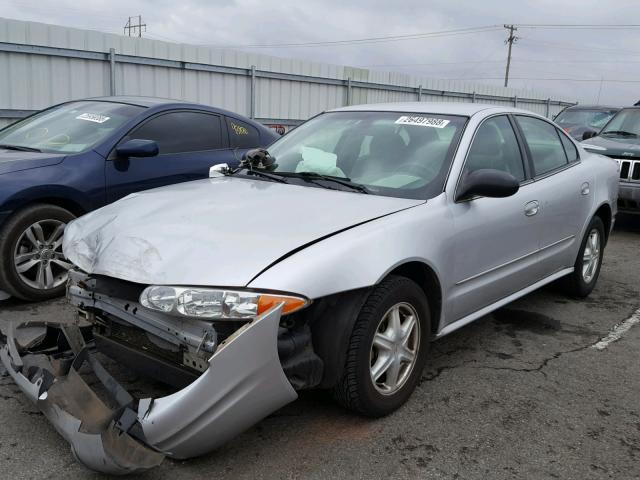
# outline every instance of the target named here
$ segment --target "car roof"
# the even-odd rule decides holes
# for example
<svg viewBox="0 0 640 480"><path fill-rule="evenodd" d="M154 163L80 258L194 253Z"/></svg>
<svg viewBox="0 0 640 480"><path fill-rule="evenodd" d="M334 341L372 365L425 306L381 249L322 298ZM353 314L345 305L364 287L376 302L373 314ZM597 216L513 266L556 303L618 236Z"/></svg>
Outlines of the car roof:
<svg viewBox="0 0 640 480"><path fill-rule="evenodd" d="M471 116L481 112L489 111L513 113L521 113L532 114L532 112L520 109L509 107L486 104L474 103L432 102L400 102L396 103L387 103L356 105L329 110L333 112L350 111L367 111L390 112L425 113L448 115L458 115Z"/></svg>
<svg viewBox="0 0 640 480"><path fill-rule="evenodd" d="M624 108L620 106L606 105L574 105L569 107L564 110L619 110Z"/></svg>
<svg viewBox="0 0 640 480"><path fill-rule="evenodd" d="M130 104L145 107L152 107L170 104L196 104L192 102L181 100L157 97L137 96L104 96L102 97L94 97L86 99L87 100L122 103Z"/></svg>
<svg viewBox="0 0 640 480"><path fill-rule="evenodd" d="M161 110L172 107L177 108L191 108L206 109L212 112L241 120L250 124L264 131L271 132L271 129L254 120L235 112L221 108L190 101L158 97L138 96L105 96L101 97L94 97L83 99L74 100L71 102L80 101L96 101L121 103L138 106L146 108L155 108Z"/></svg>

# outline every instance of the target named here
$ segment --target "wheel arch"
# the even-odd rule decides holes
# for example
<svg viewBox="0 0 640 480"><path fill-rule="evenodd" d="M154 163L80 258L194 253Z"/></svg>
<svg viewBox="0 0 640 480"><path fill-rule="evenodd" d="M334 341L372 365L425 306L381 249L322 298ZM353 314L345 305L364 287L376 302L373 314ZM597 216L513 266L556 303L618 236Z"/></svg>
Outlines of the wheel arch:
<svg viewBox="0 0 640 480"><path fill-rule="evenodd" d="M83 199L80 198L77 192L73 192L61 191L48 191L40 188L35 190L21 192L19 196L15 196L5 202L2 206L2 210L11 212L4 220L4 222L26 208L39 204L53 205L67 210L77 217L81 216L91 210Z"/></svg>
<svg viewBox="0 0 640 480"><path fill-rule="evenodd" d="M385 275L383 279L391 275L402 276L411 280L418 284L424 292L427 298L431 317L431 332L434 336L439 331L442 309L442 289L440 280L435 270L427 264L421 261L415 260L398 265Z"/></svg>
<svg viewBox="0 0 640 480"><path fill-rule="evenodd" d="M611 229L613 219L612 214L612 209L608 203L603 203L598 207L593 216L598 216L602 221L605 227L605 246L608 241Z"/></svg>

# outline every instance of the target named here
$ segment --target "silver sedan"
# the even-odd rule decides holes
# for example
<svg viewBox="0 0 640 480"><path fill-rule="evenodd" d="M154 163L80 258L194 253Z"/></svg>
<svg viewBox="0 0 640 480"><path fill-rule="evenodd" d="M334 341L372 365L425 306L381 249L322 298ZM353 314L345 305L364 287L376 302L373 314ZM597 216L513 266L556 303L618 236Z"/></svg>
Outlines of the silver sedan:
<svg viewBox="0 0 640 480"><path fill-rule="evenodd" d="M4 326L7 342L0 357L15 381L71 444L76 457L88 467L108 473L138 472L158 464L165 455L183 459L208 452L297 397L297 391L309 388L332 389L338 402L357 413L374 417L389 414L406 402L420 378L431 342L554 280L571 296L585 297L594 289L616 210L618 178L616 161L585 151L548 119L521 110L483 105L410 103L356 106L323 113L281 138L270 149L250 151L237 170L215 165L209 179L137 193L70 223L65 234L64 253L77 267L70 275L68 296L83 318L73 327ZM93 354L96 350L175 387L166 397L131 396L109 375ZM84 364L92 368L111 396L111 403L102 402L76 372Z"/></svg>

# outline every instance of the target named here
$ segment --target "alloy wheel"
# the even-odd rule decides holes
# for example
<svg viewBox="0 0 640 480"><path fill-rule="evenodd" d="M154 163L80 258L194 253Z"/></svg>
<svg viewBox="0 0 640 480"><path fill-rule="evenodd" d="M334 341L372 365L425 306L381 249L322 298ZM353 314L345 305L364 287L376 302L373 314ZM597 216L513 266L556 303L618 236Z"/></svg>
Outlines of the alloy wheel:
<svg viewBox="0 0 640 480"><path fill-rule="evenodd" d="M62 243L65 223L55 219L47 219L33 223L20 235L14 251L14 265L21 281L31 288L39 290L48 290L58 287L66 282L68 275L68 270L73 266L65 258L62 252Z"/></svg>
<svg viewBox="0 0 640 480"><path fill-rule="evenodd" d="M420 323L417 312L413 306L405 302L401 302L391 307L382 317L376 329L370 352L370 373L373 384L377 391L384 395L391 395L400 390L410 376L417 359L420 342Z"/></svg>
<svg viewBox="0 0 640 480"><path fill-rule="evenodd" d="M600 261L600 255L601 251L600 244L600 234L598 230L594 228L590 232L587 239L584 250L583 257L582 275L585 283L590 283L593 279Z"/></svg>

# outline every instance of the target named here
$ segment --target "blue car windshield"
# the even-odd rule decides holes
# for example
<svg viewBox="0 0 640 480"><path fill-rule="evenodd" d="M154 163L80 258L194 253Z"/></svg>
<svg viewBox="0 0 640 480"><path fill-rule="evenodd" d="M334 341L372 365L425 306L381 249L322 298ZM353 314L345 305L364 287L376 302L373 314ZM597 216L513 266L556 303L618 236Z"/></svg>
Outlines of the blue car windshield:
<svg viewBox="0 0 640 480"><path fill-rule="evenodd" d="M88 150L105 139L126 122L143 111L144 107L112 102L94 101L79 101L65 104L44 111L14 124L0 131L0 145L5 145L37 150L50 153L78 153Z"/></svg>

